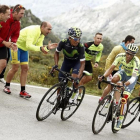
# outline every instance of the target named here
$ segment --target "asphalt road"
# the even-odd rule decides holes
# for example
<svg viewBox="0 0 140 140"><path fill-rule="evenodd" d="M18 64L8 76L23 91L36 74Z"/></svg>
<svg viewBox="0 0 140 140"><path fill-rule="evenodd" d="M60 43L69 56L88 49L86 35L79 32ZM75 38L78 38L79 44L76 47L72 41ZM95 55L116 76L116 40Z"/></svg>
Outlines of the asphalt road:
<svg viewBox="0 0 140 140"><path fill-rule="evenodd" d="M66 121L62 121L60 118L60 110L56 115L52 115L44 121L40 122L37 121L35 116L37 107L39 102L43 95L47 90L47 88L31 86L26 87L27 91L32 95L32 99L24 99L19 97L20 85L18 84L12 84L11 89L12 93L9 95L5 94L2 90L4 85L0 82L0 140L140 140L140 124L137 120L131 125L128 128L120 130L117 134L113 134L111 130L111 123L106 124L105 128L97 135L94 135L91 128L93 116L96 108L99 97L86 95L81 105L77 111L70 119Z"/></svg>

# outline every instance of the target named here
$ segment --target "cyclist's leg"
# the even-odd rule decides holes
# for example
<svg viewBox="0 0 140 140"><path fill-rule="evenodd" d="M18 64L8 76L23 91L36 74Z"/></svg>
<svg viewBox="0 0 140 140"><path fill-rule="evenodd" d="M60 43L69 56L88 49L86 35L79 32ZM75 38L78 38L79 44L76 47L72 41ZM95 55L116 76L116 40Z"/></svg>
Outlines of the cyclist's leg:
<svg viewBox="0 0 140 140"><path fill-rule="evenodd" d="M85 69L84 70L89 72L91 74L89 75L82 76L84 77L81 79L79 84L80 86L85 84L91 81L92 79L92 75L93 71L91 63L91 61L85 61Z"/></svg>
<svg viewBox="0 0 140 140"><path fill-rule="evenodd" d="M78 76L79 71L80 67L80 61L79 60L75 60L77 61L73 62L71 66L72 70L72 77L77 78ZM77 99L78 95L80 98L79 93L81 91L75 90L71 97L72 100L70 102L75 99ZM79 84L74 83L74 88L77 89L79 85Z"/></svg>
<svg viewBox="0 0 140 140"><path fill-rule="evenodd" d="M99 100L99 102L111 91L112 87L109 83L105 88L101 97ZM118 71L115 70L111 73L113 74L111 74L107 77L107 81L111 81L113 77L112 76Z"/></svg>
<svg viewBox="0 0 140 140"><path fill-rule="evenodd" d="M131 84L127 86L127 87L123 93L123 97L121 103L122 103L121 106L121 110L120 115L125 115L127 107L127 101L128 99L131 95L136 84L138 77L137 77L135 81ZM130 76L127 76L126 81L130 79Z"/></svg>
<svg viewBox="0 0 140 140"><path fill-rule="evenodd" d="M127 86L127 89L126 87L124 93L123 91L123 96L121 100L121 103L120 114L118 122L116 128L118 130L121 128L125 113L126 113L127 109L127 101L133 91L134 88L137 81L138 76L135 81L136 82L134 82L131 84ZM119 72L121 79L121 81L128 81L131 77L132 76L128 76L123 72L125 71L120 71L120 74Z"/></svg>
<svg viewBox="0 0 140 140"><path fill-rule="evenodd" d="M62 64L61 69L62 71L70 73L70 72L71 66L70 68L69 61L68 63L66 59L65 58ZM65 78L63 74L60 72L59 73L58 77L59 81L59 82L63 80L63 78ZM58 96L59 98L57 100L58 104L60 101L60 96ZM58 89L57 94L60 93L60 89ZM67 80L66 83L68 82Z"/></svg>

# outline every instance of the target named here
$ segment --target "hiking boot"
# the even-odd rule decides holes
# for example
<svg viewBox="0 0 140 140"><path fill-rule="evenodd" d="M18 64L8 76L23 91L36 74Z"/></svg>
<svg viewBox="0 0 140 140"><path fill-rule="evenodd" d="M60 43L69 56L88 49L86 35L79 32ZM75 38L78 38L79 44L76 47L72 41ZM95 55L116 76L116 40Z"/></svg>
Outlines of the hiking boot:
<svg viewBox="0 0 140 140"><path fill-rule="evenodd" d="M19 95L20 97L27 98L31 98L31 95L28 95L30 94L25 91L21 91Z"/></svg>
<svg viewBox="0 0 140 140"><path fill-rule="evenodd" d="M11 93L10 88L5 86L3 90L5 93L10 94Z"/></svg>
<svg viewBox="0 0 140 140"><path fill-rule="evenodd" d="M4 78L0 78L0 82L4 84L6 84L6 80L5 82Z"/></svg>
<svg viewBox="0 0 140 140"><path fill-rule="evenodd" d="M115 127L113 128L116 130L120 130L122 126L122 121L123 123L124 116L119 116L119 118Z"/></svg>

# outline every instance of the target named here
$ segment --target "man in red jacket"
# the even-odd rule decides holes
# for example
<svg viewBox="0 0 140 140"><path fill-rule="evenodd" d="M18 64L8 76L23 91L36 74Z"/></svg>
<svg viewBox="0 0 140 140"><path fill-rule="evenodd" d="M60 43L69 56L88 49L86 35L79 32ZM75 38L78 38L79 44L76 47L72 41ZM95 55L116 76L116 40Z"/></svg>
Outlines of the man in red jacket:
<svg viewBox="0 0 140 140"><path fill-rule="evenodd" d="M9 20L10 17L10 8L6 5L0 5L0 22L2 21L6 22L8 18ZM1 28L1 24L0 23L0 28Z"/></svg>
<svg viewBox="0 0 140 140"><path fill-rule="evenodd" d="M19 22L22 17L23 17L25 12L25 8L22 6L18 4L19 5L17 5L12 9L11 10L11 14L9 19L5 22L0 22L1 25L0 30L0 74L1 72L0 76L0 80L1 82L5 82L4 77L3 79L4 75L5 69L10 57L9 51L9 47L10 48L16 51L17 50L17 46L16 43L19 36L20 28L20 22ZM9 40L10 38L10 42Z"/></svg>

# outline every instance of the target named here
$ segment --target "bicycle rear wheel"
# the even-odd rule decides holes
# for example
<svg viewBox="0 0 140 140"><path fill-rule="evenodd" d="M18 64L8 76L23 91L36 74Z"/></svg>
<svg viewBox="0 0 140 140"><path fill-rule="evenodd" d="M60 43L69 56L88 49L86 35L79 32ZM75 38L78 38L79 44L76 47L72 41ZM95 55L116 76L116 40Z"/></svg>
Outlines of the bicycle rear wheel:
<svg viewBox="0 0 140 140"><path fill-rule="evenodd" d="M137 117L140 111L140 97L137 97L133 99L129 102L129 109L128 109L126 117L123 123L122 128L125 128L129 126Z"/></svg>
<svg viewBox="0 0 140 140"><path fill-rule="evenodd" d="M40 121L44 120L45 119L50 116L53 111L55 110L58 105L57 103L56 105L57 101L57 100L60 95L61 90L62 92L62 87L61 83L59 83L55 85L50 88L45 94L41 100L37 108L36 115L37 120ZM59 91L59 95L57 92L58 92L58 88L60 92Z"/></svg>
<svg viewBox="0 0 140 140"><path fill-rule="evenodd" d="M98 105L93 118L92 125L92 130L94 134L98 134L104 127L107 121L110 114L111 99L111 97L112 96L108 95L98 104L100 105Z"/></svg>
<svg viewBox="0 0 140 140"><path fill-rule="evenodd" d="M61 114L61 119L64 121L70 118L76 111L79 107L84 97L85 93L85 87L83 86L79 86L77 90L81 91L81 99L80 100L76 99L75 99L73 103L69 103L62 109Z"/></svg>

